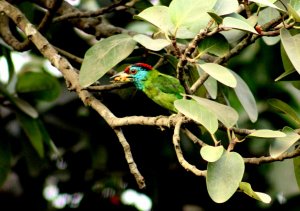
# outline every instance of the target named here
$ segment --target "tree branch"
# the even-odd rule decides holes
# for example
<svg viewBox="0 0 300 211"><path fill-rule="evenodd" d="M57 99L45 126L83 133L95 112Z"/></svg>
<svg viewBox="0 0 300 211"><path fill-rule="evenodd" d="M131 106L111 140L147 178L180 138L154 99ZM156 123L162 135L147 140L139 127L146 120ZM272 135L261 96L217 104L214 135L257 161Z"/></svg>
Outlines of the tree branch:
<svg viewBox="0 0 300 211"><path fill-rule="evenodd" d="M128 1L124 0L122 0L118 2L106 7L98 9L97 11L90 11L86 12L78 11L65 14L62 15L58 17L54 18L54 20L52 21L57 22L67 20L75 18L85 18L96 17L102 15L106 13L108 13L112 12L116 10L118 6L125 4ZM126 9L126 7L123 8Z"/></svg>
<svg viewBox="0 0 300 211"><path fill-rule="evenodd" d="M43 55L45 57L59 70L60 70L68 84L69 89L75 90L82 101L93 108L109 123L113 119L117 119L110 111L110 110L88 92L82 89L79 83L77 71L72 66L65 58L60 56L55 49L38 31L26 18L19 10L5 1L0 1L0 11L5 12L26 35ZM129 145L126 140L120 128L113 128L120 141L124 149L126 159L129 165L130 170L133 174L140 188L141 187L145 187L144 180L142 176L139 172L133 159L131 154Z"/></svg>
<svg viewBox="0 0 300 211"><path fill-rule="evenodd" d="M121 129L122 128L115 128L114 131L116 134L123 148L125 155L125 157L129 166L130 171L133 175L135 178L140 189L145 188L145 182L144 178L140 173L135 162L134 161L130 148L130 146L125 137Z"/></svg>
<svg viewBox="0 0 300 211"><path fill-rule="evenodd" d="M273 158L275 157L268 156L264 156L257 158L256 157L250 158L244 158L244 162L250 164L254 164L258 165L262 163L269 163L277 161L282 161L286 159L294 158L295 157L300 156L300 147L297 148L291 152L287 152L280 155L280 156Z"/></svg>
<svg viewBox="0 0 300 211"><path fill-rule="evenodd" d="M173 139L173 143L174 147L177 157L178 160L181 165L188 171L190 171L194 173L195 175L200 176L206 176L206 171L199 170L196 166L192 165L186 161L183 155L180 145L180 131L182 123L182 122L180 119L176 124L174 130Z"/></svg>
<svg viewBox="0 0 300 211"><path fill-rule="evenodd" d="M101 18L86 18L82 19L68 19L67 21L73 25L75 27L85 32L86 33L91 34L97 37L108 37L115 34L125 33L129 33L129 31L123 28L114 26L108 23L102 23L102 22ZM74 7L65 1L63 1L61 5L57 10L57 14L60 14L61 16L66 15L72 13L76 13L81 12L80 10L75 7ZM51 5L54 0L30 0L33 2L39 5L44 8L48 9L52 6Z"/></svg>

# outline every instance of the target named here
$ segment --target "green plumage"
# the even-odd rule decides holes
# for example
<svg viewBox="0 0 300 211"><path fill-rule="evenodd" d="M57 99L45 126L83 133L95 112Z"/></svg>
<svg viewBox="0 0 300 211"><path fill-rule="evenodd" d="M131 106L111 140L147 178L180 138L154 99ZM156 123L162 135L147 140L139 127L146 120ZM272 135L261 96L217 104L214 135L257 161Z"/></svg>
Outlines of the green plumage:
<svg viewBox="0 0 300 211"><path fill-rule="evenodd" d="M174 101L183 97L181 94L185 93L184 89L177 78L161 73L153 68L149 65L142 63L138 63L127 67L123 72L118 74L114 77L116 81L133 81L135 85L138 89L142 91L151 99L156 103L161 106L173 112L178 112L174 106Z"/></svg>
<svg viewBox="0 0 300 211"><path fill-rule="evenodd" d="M171 111L176 112L178 112L177 111L174 106L174 101L182 98L182 93L184 93L184 88L182 87L177 79L171 76L164 74L161 73L154 69L150 71L149 71L147 75L147 80L144 81L142 91L151 99L156 103L161 106Z"/></svg>

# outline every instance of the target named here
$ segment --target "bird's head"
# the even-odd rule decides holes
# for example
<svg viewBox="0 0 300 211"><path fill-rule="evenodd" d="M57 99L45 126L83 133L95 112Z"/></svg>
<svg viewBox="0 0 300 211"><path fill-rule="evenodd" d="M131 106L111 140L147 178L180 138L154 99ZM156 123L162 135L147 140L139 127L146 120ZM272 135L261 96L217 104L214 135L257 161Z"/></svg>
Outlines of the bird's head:
<svg viewBox="0 0 300 211"><path fill-rule="evenodd" d="M138 89L141 85L147 78L148 74L153 68L152 66L144 63L137 63L128 66L121 72L111 77L114 81L115 82L134 82Z"/></svg>

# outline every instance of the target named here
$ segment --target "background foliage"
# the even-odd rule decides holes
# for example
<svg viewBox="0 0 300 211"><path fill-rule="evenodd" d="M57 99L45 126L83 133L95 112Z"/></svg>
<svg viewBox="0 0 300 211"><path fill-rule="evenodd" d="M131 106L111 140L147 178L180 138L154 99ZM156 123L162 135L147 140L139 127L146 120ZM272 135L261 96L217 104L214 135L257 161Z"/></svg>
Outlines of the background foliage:
<svg viewBox="0 0 300 211"><path fill-rule="evenodd" d="M123 1L119 2L84 0L75 7L64 1L36 0L32 1L1 1L0 9L6 13L3 2L13 3L29 20L32 24L39 25L42 34L60 54L68 59L75 71L80 69L79 82L117 117L171 115L167 111L154 103L132 86L115 84L111 87L110 76L123 69L125 65L141 61L154 65L160 60L158 70L176 77L179 59L169 45L174 46L174 39L180 48L184 48L212 18L224 28L238 28L229 36L224 36L219 33L207 37L196 46L204 61L223 57L236 46L244 44L240 42L247 37L262 36L254 42L245 43L242 49L221 65L209 67L213 63L197 64L198 70L207 72L218 81L218 90L211 89L217 82L213 81L198 90L197 95L203 97L206 89L219 102L228 101L238 114L236 128L272 130L256 134L241 143L237 143L233 151L223 156L233 161L229 167L212 162L208 166L205 160L210 159L210 149L200 148L185 135L181 135L181 148L186 160L200 169L211 169L216 178L229 169L235 173L241 171L244 182L251 184L252 190L269 194L273 200L268 205L241 192L250 188L244 183L240 183L239 191L229 196L229 200L220 204L214 202L224 202L208 195L206 185L218 186L218 180L212 182L187 171L179 164L172 141L174 128L138 124L122 127L136 164L147 185L146 189L139 189L136 181L128 168L120 140L105 118L92 107L85 106L80 99L80 95L70 82L63 69L57 68L63 73L58 73L50 67L48 59L57 66L55 62L44 54L47 48L35 47L26 38L28 34L20 32L22 21L18 30L11 20L9 31L6 17L1 14L1 49L0 90L0 208L8 209L54 210L58 209L71 210L138 210L138 206L128 205L120 199L125 190L134 189L149 196L153 204L152 210L187 210L238 209L246 207L257 210L270 210L276 208L291 210L298 210L299 190L297 184L299 174L293 172L299 172L299 153L292 159L286 159L282 162L271 162L245 165L245 172L239 159L255 157L268 156L271 144L275 153L297 149L299 122L299 38L300 6L297 1L228 1L223 7L220 1L207 1L206 5L183 1L160 1L160 6L152 7L153 1ZM277 131L283 131L288 137L281 137L284 146L273 146ZM232 73L241 86L246 85L241 89L231 89L232 82L230 78ZM272 29L265 31L259 27L279 17ZM168 40L164 34L156 34L156 41L147 36L159 29L168 34ZM201 140L213 145L210 135L206 133L200 134ZM28 58L21 68L15 55L18 50L23 59ZM249 90L255 98L255 105L248 102L249 94L237 90ZM218 129L216 136L219 140L226 140L227 134ZM87 89L98 80L102 91ZM51 198L43 193L56 190L60 192ZM209 14L198 12L212 7L218 5ZM246 7L238 13L232 14L240 4ZM49 11L48 18L41 24L45 11ZM179 111L187 109L184 100ZM241 133L238 137L242 139L250 135ZM185 73L195 83L194 75ZM29 37L35 45L40 41ZM229 75L219 75L227 71L224 67L229 70ZM168 13L172 22L165 21ZM228 99L220 97L221 90ZM268 6L259 8L258 2ZM250 22L244 21L248 14ZM177 41L172 37L176 31ZM195 70L191 61L189 68ZM172 12L166 13L167 8ZM255 20L250 19L256 15Z"/></svg>

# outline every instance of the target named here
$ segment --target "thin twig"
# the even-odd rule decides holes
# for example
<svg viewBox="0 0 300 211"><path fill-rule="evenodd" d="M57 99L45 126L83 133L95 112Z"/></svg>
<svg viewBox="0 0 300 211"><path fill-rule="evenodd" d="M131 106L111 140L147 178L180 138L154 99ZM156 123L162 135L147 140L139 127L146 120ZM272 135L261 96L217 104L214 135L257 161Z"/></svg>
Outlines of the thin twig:
<svg viewBox="0 0 300 211"><path fill-rule="evenodd" d="M189 138L193 143L197 144L202 147L206 145L208 145L203 141L201 140L196 136L189 130L186 128L182 129L182 130Z"/></svg>
<svg viewBox="0 0 300 211"><path fill-rule="evenodd" d="M123 148L125 155L131 174L133 174L138 184L139 188L145 188L146 186L144 178L140 173L135 162L134 161L131 151L130 146L125 137L121 129L119 128L115 128L114 131L116 134Z"/></svg>
<svg viewBox="0 0 300 211"><path fill-rule="evenodd" d="M180 119L175 126L174 130L173 139L173 143L177 157L177 158L179 162L183 167L184 168L188 171L190 171L194 173L195 175L200 176L206 176L206 171L199 170L196 166L192 165L186 161L183 155L180 145L180 131L182 123L182 122Z"/></svg>
<svg viewBox="0 0 300 211"><path fill-rule="evenodd" d="M288 152L284 153L277 157L266 156L249 158L244 158L244 162L250 164L254 164L258 165L262 163L269 163L277 161L283 161L283 160L292 158L300 156L300 147L298 147L298 148L292 151L293 152Z"/></svg>
<svg viewBox="0 0 300 211"><path fill-rule="evenodd" d="M79 18L85 18L96 17L102 15L106 13L109 13L115 11L117 7L121 5L126 3L126 0L121 0L119 2L106 7L98 9L97 11L92 11L84 12L78 11L70 13L65 14L60 16L53 19L53 22L58 22L70 19ZM123 8L126 9L126 7Z"/></svg>

